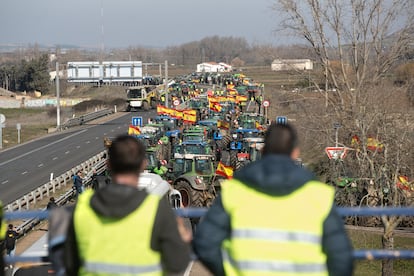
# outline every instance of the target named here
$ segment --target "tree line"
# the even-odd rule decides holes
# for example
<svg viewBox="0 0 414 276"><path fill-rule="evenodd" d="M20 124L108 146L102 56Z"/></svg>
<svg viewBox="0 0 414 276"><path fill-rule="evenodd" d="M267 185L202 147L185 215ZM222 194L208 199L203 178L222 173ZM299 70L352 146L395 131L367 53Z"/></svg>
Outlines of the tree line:
<svg viewBox="0 0 414 276"><path fill-rule="evenodd" d="M49 70L49 57L47 53L44 53L30 59L12 60L0 65L0 83L2 88L12 91L39 91L43 93L48 93L50 81Z"/></svg>

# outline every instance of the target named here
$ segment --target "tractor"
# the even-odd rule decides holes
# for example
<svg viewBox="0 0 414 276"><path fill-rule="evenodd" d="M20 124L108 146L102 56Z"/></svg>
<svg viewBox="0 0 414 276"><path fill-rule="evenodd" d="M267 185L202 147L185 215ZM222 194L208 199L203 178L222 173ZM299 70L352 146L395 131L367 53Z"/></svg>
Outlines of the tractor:
<svg viewBox="0 0 414 276"><path fill-rule="evenodd" d="M147 85L143 86L134 86L126 88L127 98L127 110L128 112L134 109L142 109L147 112L150 108L156 108L158 103L160 102L161 94L158 90L158 88L151 85Z"/></svg>
<svg viewBox="0 0 414 276"><path fill-rule="evenodd" d="M218 191L219 183L213 183L215 172L213 162L213 155L181 154L183 155L178 155L169 163L172 168L171 176L173 179L172 181L174 189L180 191L183 207L195 207L210 206Z"/></svg>

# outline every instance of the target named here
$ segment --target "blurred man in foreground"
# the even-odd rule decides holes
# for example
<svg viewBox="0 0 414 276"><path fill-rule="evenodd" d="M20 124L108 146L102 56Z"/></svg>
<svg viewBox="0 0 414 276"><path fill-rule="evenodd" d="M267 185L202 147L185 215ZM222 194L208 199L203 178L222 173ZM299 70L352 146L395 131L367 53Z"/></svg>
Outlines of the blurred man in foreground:
<svg viewBox="0 0 414 276"><path fill-rule="evenodd" d="M179 273L185 270L190 260L190 249L188 244L181 238L174 214L166 199L137 188L140 173L145 167L145 148L141 142L132 136L120 136L114 140L108 151L109 156L108 167L112 175L112 183L96 191L87 190L79 197L68 232L65 248L65 266L67 275L115 275L119 274L138 275L158 275Z"/></svg>
<svg viewBox="0 0 414 276"><path fill-rule="evenodd" d="M295 164L295 160L299 157L298 138L295 130L289 125L272 124L266 133L262 159L247 166L235 173L234 178L223 183L221 195L217 198L198 227L195 235L194 248L202 263L215 275L352 275L352 247L344 228L343 222L334 205L334 189L323 183L314 180L313 175L305 169Z"/></svg>

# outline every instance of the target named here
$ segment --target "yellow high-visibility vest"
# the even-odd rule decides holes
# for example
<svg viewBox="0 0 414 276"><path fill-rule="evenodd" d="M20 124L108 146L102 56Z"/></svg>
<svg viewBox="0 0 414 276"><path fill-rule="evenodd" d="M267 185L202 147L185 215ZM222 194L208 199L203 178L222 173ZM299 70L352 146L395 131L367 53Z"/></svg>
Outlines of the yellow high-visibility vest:
<svg viewBox="0 0 414 276"><path fill-rule="evenodd" d="M323 224L331 209L334 198L334 190L325 184L315 181L308 182L301 188L286 196L273 196L259 192L243 184L235 179L231 179L222 184L222 200L224 208L230 216L232 232L230 240L224 241L222 249L226 275L253 275L257 276L278 275L288 276L299 275L328 275L326 264L326 257L322 250Z"/></svg>
<svg viewBox="0 0 414 276"><path fill-rule="evenodd" d="M3 218L3 206L1 200L0 203L0 241L5 239L6 234L7 230L7 226Z"/></svg>
<svg viewBox="0 0 414 276"><path fill-rule="evenodd" d="M93 194L93 190L87 190L79 196L74 215L74 225L79 254L82 264L78 275L162 275L162 269L160 263L160 254L150 248L151 236L159 199L156 195L149 194L139 208L134 211L125 217L119 219L99 216L95 212L90 206L90 200Z"/></svg>

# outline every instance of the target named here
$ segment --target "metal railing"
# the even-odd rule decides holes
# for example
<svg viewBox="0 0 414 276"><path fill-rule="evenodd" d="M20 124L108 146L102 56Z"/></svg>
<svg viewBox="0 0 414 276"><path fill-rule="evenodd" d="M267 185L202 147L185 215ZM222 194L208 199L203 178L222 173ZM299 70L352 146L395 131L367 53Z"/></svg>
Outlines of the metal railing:
<svg viewBox="0 0 414 276"><path fill-rule="evenodd" d="M106 168L106 151L102 151L88 160L57 177L39 187L18 199L7 205L4 209L8 212L19 211L26 209L34 208L37 203L46 197L48 198L52 194L54 194L62 188L73 184L72 177L76 172L80 170L88 172L82 181L87 185L91 182L94 169L98 175L104 172ZM33 217L16 227L21 234L25 234L41 221L37 217ZM55 200L58 205L64 205L74 194L74 190L70 188L67 192Z"/></svg>
<svg viewBox="0 0 414 276"><path fill-rule="evenodd" d="M103 109L101 110L83 115L80 116L75 118L70 119L64 123L62 124L61 128L63 128L63 129L75 126L83 125L83 124L91 121L101 117L106 116L113 113L114 112L110 109Z"/></svg>
<svg viewBox="0 0 414 276"><path fill-rule="evenodd" d="M393 208L389 207L383 208L369 208L371 207L357 208L352 207L350 208L338 208L339 214L342 216L368 216L391 215L397 215L414 216L414 208ZM354 260L361 260L366 259L370 260L391 259L414 259L414 250L393 250L371 249L364 250L354 250L353 254ZM40 220L48 218L48 211L24 211L22 212L5 212L5 219L14 219L31 218L35 217ZM187 218L201 217L207 212L207 208L184 208L180 209L175 209L176 215ZM44 262L48 260L47 256L32 256L28 257L20 256L15 257L6 257L5 261L9 263L20 262Z"/></svg>

